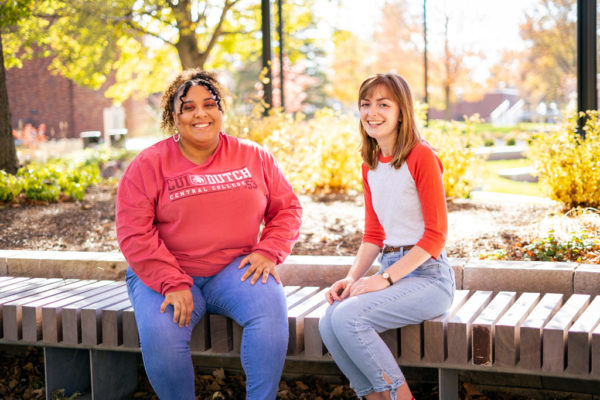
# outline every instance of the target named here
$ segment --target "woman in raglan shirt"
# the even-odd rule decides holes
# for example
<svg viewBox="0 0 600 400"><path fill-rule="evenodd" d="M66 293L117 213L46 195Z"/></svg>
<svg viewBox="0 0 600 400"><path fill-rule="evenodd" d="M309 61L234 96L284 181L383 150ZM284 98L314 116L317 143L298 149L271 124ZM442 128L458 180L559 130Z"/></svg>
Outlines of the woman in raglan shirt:
<svg viewBox="0 0 600 400"><path fill-rule="evenodd" d="M320 322L320 332L326 347L358 395L367 399L411 399L412 395L395 357L377 333L411 324L416 324L441 314L447 310L453 299L455 287L453 271L448 262L444 249L447 230L447 215L444 189L442 181L443 167L433 149L421 138L415 123L411 91L406 81L396 74L378 74L365 80L360 88L359 99L362 167L365 207L365 229L362 243L347 277L334 283L325 296L331 305ZM381 273L367 277L363 276L380 253Z"/></svg>
<svg viewBox="0 0 600 400"><path fill-rule="evenodd" d="M118 191L116 211L116 226L119 245L130 267L126 275L128 291L134 308L145 369L155 391L162 400L194 400L194 371L189 346L192 329L206 312L225 315L242 326L241 361L246 374L247 399L275 399L286 354L288 339L287 310L283 289L275 267L288 256L298 236L301 223L301 205L271 154L256 144L229 136L221 131L224 102L222 89L213 74L199 70L185 70L171 82L162 98L162 128L173 135L142 151L132 162L122 177Z"/></svg>

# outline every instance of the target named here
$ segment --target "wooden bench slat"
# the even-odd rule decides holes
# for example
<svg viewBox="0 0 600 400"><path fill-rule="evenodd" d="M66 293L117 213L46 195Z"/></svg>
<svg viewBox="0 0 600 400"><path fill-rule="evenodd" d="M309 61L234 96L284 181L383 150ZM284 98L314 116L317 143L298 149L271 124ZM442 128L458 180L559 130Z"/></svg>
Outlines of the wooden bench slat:
<svg viewBox="0 0 600 400"><path fill-rule="evenodd" d="M563 306L545 326L543 332L543 341L542 345L543 357L543 361L542 370L550 372L560 372L564 371L566 360L565 361L567 331L574 321L583 311L590 301L590 296L585 294L573 294Z"/></svg>
<svg viewBox="0 0 600 400"><path fill-rule="evenodd" d="M303 287L299 290L287 296L286 300L287 302L287 306L288 310L289 310L309 297L313 295L321 289L315 286L306 286L308 287Z"/></svg>
<svg viewBox="0 0 600 400"><path fill-rule="evenodd" d="M221 353L227 353L233 351L233 331L232 320L222 315L210 314L209 316L210 338L210 344L212 352Z"/></svg>
<svg viewBox="0 0 600 400"><path fill-rule="evenodd" d="M49 285L54 285L58 282L63 282L63 279L55 278L50 279L40 278L36 278L16 283L15 285L9 288L8 287L0 293L0 305L12 301L16 299L33 295L42 291Z"/></svg>
<svg viewBox="0 0 600 400"><path fill-rule="evenodd" d="M593 331L591 337L591 376L596 379L600 379L600 324Z"/></svg>
<svg viewBox="0 0 600 400"><path fill-rule="evenodd" d="M62 308L71 304L73 304L115 288L123 285L116 282L107 280L98 281L90 286L86 287L84 293L77 293L65 298L46 304L41 307L42 330L42 341L49 343L59 343L62 339Z"/></svg>
<svg viewBox="0 0 600 400"><path fill-rule="evenodd" d="M287 296L299 290L300 288L300 286L285 286L283 287L284 293Z"/></svg>
<svg viewBox="0 0 600 400"><path fill-rule="evenodd" d="M74 303L66 305L62 309L62 341L66 344L79 344L82 340L82 334L80 321L81 315L81 309L104 299L110 298L126 292L125 282L117 282L111 289Z"/></svg>
<svg viewBox="0 0 600 400"><path fill-rule="evenodd" d="M309 313L323 304L326 303L325 294L329 289L325 288L292 307L288 311L288 321L289 331L288 354L292 355L296 355L304 350L304 317Z"/></svg>
<svg viewBox="0 0 600 400"><path fill-rule="evenodd" d="M102 340L101 344L103 347L116 348L122 344L122 311L132 306L128 297L126 299L118 303L109 306L102 309L101 314L101 322Z"/></svg>
<svg viewBox="0 0 600 400"><path fill-rule="evenodd" d="M99 345L102 341L102 332L101 319L102 309L106 307L129 299L127 291L122 291L122 292L114 296L96 302L85 307L80 310L80 319L82 344L87 345Z"/></svg>
<svg viewBox="0 0 600 400"><path fill-rule="evenodd" d="M395 358L399 358L400 354L400 329L390 329L379 333L379 335L388 347Z"/></svg>
<svg viewBox="0 0 600 400"><path fill-rule="evenodd" d="M131 348L139 348L139 337L133 307L129 307L123 311L122 317L123 337L123 346ZM193 349L192 345L194 337L194 332L196 329L192 332L192 339L190 342L190 349Z"/></svg>
<svg viewBox="0 0 600 400"><path fill-rule="evenodd" d="M472 362L476 365L491 366L493 361L494 345L493 340L495 324L516 300L516 292L500 291L473 322L471 330L472 338Z"/></svg>
<svg viewBox="0 0 600 400"><path fill-rule="evenodd" d="M470 292L469 290L456 290L453 301L449 309L445 313L440 316L423 323L424 344L424 359L429 362L443 362L447 356L446 332L447 322L455 313L468 299Z"/></svg>
<svg viewBox="0 0 600 400"><path fill-rule="evenodd" d="M539 301L542 296L538 293L533 293L527 292L522 294L496 324L494 335L494 364L500 366L515 366L519 360L520 326L522 324Z"/></svg>
<svg viewBox="0 0 600 400"><path fill-rule="evenodd" d="M322 317L329 306L329 302L326 302L308 314L304 318L304 335L305 355L309 357L322 357L325 352L324 344L323 344L318 327L320 318Z"/></svg>
<svg viewBox="0 0 600 400"><path fill-rule="evenodd" d="M470 359L471 342L470 329L471 323L476 319L479 314L491 300L494 294L490 291L475 291L473 294L455 314L455 315L448 320L447 327L447 337L448 343L454 344L448 347L448 354L447 361L453 363L467 363Z"/></svg>
<svg viewBox="0 0 600 400"><path fill-rule="evenodd" d="M574 374L584 375L590 372L590 367L591 335L593 330L598 324L600 320L600 297L597 296L574 323L568 331L567 344L567 371Z"/></svg>
<svg viewBox="0 0 600 400"><path fill-rule="evenodd" d="M82 293L86 293L98 286L103 285L97 281L91 280L82 280L80 285L74 285L69 288L63 288L59 293L30 302L22 304L22 318L23 340L33 342L40 340L42 337L42 307L60 300L69 299L75 296L81 296Z"/></svg>
<svg viewBox="0 0 600 400"><path fill-rule="evenodd" d="M30 290L28 296L22 296L23 293L15 294L16 298L12 296L3 300L1 305L2 309L3 329L3 336L5 340L14 341L21 339L22 304L50 296L60 292L60 288L69 288L73 285L79 286L80 282L71 278L66 280L59 280L47 285Z"/></svg>
<svg viewBox="0 0 600 400"><path fill-rule="evenodd" d="M5 290L9 289L14 286L18 284L23 284L23 282L32 280L32 278L22 277L12 277L4 276L1 278L5 278L0 282L0 294L5 292Z"/></svg>
<svg viewBox="0 0 600 400"><path fill-rule="evenodd" d="M536 305L527 318L520 326L519 363L520 367L532 370L538 370L541 368L542 354L542 336L543 328L546 324L561 307L564 295L555 293L547 293L542 298L538 304Z"/></svg>

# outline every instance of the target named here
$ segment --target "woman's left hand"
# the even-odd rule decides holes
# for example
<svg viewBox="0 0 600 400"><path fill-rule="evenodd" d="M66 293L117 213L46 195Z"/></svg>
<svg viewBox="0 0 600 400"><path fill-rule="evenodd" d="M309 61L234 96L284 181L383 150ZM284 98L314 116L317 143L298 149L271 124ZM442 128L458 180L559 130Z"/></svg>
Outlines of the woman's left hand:
<svg viewBox="0 0 600 400"><path fill-rule="evenodd" d="M350 296L354 296L367 293L381 290L386 288L390 286L388 282L384 279L376 275L372 275L374 276L364 277L355 282L351 287Z"/></svg>
<svg viewBox="0 0 600 400"><path fill-rule="evenodd" d="M238 268L241 269L247 264L249 264L248 270L244 274L240 281L244 281L253 274L250 284L254 285L258 279L262 276L262 283L266 285L269 274L273 275L276 281L281 285L281 281L275 269L275 263L263 255L255 252L250 254L242 259Z"/></svg>

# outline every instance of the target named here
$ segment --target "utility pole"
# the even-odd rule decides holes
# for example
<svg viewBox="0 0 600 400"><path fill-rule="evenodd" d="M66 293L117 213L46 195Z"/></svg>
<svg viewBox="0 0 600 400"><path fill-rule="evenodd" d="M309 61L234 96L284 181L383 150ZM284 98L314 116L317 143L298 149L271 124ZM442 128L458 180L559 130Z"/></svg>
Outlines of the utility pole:
<svg viewBox="0 0 600 400"><path fill-rule="evenodd" d="M263 98L265 105L265 109L263 113L266 117L273 105L272 92L272 79L271 56L271 23L270 0L261 0L262 26L262 54L263 70L267 72L263 75L263 92L264 90Z"/></svg>
<svg viewBox="0 0 600 400"><path fill-rule="evenodd" d="M596 0L577 0L577 66L578 112L584 112L588 110L598 110L597 91L597 68L596 29L597 7ZM579 117L578 122L578 134L585 140L585 132L583 128L588 117Z"/></svg>
<svg viewBox="0 0 600 400"><path fill-rule="evenodd" d="M283 23L283 9L282 11L283 4L283 0L278 0L278 28L279 48L279 52L280 88L280 105L281 109L285 112L284 87L285 76L284 71L284 44Z"/></svg>

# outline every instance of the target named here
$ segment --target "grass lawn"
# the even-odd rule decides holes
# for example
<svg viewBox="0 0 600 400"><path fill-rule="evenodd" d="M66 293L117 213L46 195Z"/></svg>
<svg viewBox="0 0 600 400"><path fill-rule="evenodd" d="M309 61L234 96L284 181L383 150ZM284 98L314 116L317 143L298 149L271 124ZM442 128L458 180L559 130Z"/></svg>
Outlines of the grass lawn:
<svg viewBox="0 0 600 400"><path fill-rule="evenodd" d="M482 190L487 191L505 193L545 197L538 183L520 182L500 177L497 172L503 169L527 167L531 165L531 161L527 159L519 159L515 160L507 160L489 161L485 162L482 177Z"/></svg>

